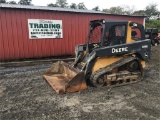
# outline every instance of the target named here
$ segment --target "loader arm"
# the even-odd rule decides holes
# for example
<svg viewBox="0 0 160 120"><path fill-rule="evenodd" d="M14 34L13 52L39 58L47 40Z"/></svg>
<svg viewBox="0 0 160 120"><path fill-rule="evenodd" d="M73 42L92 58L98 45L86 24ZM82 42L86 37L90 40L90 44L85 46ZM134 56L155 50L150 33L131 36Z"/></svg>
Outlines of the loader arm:
<svg viewBox="0 0 160 120"><path fill-rule="evenodd" d="M95 58L96 57L110 56L121 55L131 53L135 53L140 55L143 60L147 60L147 62L150 58L150 54L151 46L150 39L146 40L143 40L132 43L127 44L123 44L112 46L107 47L100 49L96 49L90 54L95 54Z"/></svg>

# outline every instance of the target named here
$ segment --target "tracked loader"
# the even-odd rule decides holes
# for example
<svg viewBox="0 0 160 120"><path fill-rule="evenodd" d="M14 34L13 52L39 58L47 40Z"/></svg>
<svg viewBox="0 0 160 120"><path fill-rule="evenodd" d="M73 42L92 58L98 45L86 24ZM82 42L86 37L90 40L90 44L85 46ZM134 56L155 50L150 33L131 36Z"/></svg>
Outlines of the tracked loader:
<svg viewBox="0 0 160 120"><path fill-rule="evenodd" d="M57 61L59 62L53 64L51 68L47 70L43 76L57 93L61 94L63 93L80 91L86 89L89 84L94 87L111 86L117 86L129 84L137 82L142 80L143 76L143 70L145 66L145 61L149 61L150 57L151 43L150 39L145 39L145 31L143 25L129 21L100 20L90 21L90 26L86 44L80 44L75 47L75 55L76 53L75 61L71 63L67 63L62 61Z"/></svg>

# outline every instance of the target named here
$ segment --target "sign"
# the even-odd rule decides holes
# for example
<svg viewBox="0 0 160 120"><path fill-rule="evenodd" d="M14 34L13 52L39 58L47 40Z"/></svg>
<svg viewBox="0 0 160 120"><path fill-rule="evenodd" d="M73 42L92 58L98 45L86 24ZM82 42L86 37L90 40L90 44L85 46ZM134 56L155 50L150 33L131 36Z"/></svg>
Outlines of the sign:
<svg viewBox="0 0 160 120"><path fill-rule="evenodd" d="M54 20L38 19L28 19L29 36L30 39L34 39L49 38L63 38L62 25L62 20Z"/></svg>

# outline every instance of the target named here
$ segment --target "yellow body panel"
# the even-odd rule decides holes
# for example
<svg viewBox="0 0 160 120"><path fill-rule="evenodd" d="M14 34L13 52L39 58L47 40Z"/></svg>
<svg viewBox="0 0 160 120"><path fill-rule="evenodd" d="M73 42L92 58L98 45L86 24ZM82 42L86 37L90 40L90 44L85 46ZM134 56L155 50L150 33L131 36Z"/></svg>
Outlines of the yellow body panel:
<svg viewBox="0 0 160 120"><path fill-rule="evenodd" d="M141 62L143 69L146 65L145 66L145 61L143 61L145 60L141 61Z"/></svg>
<svg viewBox="0 0 160 120"><path fill-rule="evenodd" d="M93 73L101 68L103 68L121 59L125 57L126 56L121 56L123 57L106 57L98 58L92 70L92 74ZM145 65L145 61L141 61L142 66L144 69ZM113 69L115 70L116 73L117 71L117 69ZM114 72L113 70L112 72Z"/></svg>
<svg viewBox="0 0 160 120"><path fill-rule="evenodd" d="M129 20L127 30L127 35L126 44L131 43L136 41L132 39L131 35L132 29L130 25L129 26L130 22Z"/></svg>
<svg viewBox="0 0 160 120"><path fill-rule="evenodd" d="M103 58L98 58L92 70L92 73L100 69L101 68L103 68L119 60L123 58L124 57L101 57Z"/></svg>

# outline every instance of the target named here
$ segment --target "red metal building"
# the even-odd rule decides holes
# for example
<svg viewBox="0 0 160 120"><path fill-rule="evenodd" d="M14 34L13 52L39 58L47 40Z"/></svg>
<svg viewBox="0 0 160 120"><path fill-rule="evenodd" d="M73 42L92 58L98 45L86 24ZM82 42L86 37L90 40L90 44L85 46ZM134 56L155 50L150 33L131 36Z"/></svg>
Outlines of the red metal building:
<svg viewBox="0 0 160 120"><path fill-rule="evenodd" d="M120 15L106 14L102 12L91 11L87 10L79 10L69 9L45 7L17 5L0 4L0 60L11 60L29 58L36 58L54 56L60 56L65 55L74 54L74 49L77 44L85 43L87 34L88 34L88 28L89 22L90 20L99 19L105 19L128 20L143 24L144 20L144 16L136 16ZM56 38L34 39L29 39L28 20L29 19L41 19L58 20L62 20L63 28L63 38Z"/></svg>

